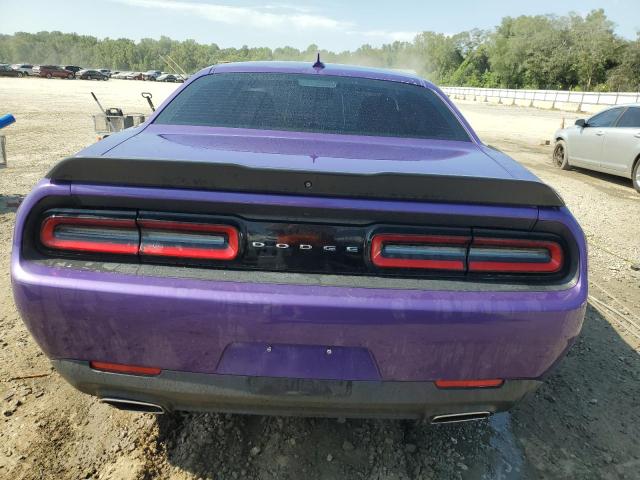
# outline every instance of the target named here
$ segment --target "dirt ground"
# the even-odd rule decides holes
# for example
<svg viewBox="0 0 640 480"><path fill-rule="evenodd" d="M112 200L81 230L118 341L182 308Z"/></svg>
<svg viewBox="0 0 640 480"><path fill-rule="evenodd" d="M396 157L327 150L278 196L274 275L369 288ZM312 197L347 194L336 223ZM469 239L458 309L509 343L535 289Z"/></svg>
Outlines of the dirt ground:
<svg viewBox="0 0 640 480"><path fill-rule="evenodd" d="M9 270L10 241L17 204L56 161L95 141L90 115L98 111L88 92L94 90L105 106L119 106L128 111L149 111L139 92L149 90L158 102L171 92L175 85L112 80L108 82L0 78L0 114L12 112L18 122L7 129L8 167L0 170L0 438L0 478L23 479L277 478L336 479L431 479L640 478L640 270L640 196L633 191L630 181L583 170L559 171L550 166L551 147L543 145L564 118L575 120L576 114L460 101L459 106L485 142L504 150L557 189L582 224L590 243L591 297L583 332L578 342L541 388L513 410L482 423L432 426L413 422L368 420L313 419L205 414L141 415L116 411L74 390L56 374L29 335L19 317L11 296Z"/></svg>

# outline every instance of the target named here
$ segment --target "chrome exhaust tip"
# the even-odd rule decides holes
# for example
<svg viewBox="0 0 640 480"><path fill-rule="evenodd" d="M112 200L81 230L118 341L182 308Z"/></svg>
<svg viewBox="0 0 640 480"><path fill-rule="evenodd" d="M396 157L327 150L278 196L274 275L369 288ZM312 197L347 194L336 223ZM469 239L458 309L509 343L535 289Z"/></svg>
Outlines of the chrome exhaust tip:
<svg viewBox="0 0 640 480"><path fill-rule="evenodd" d="M101 398L100 402L111 406L120 410L142 413L150 413L159 415L165 413L165 409L161 406L156 404L134 400L117 398Z"/></svg>
<svg viewBox="0 0 640 480"><path fill-rule="evenodd" d="M437 415L432 418L431 423L434 424L457 423L471 421L475 421L484 419L488 418L491 414L491 412L485 411L481 411L477 412L466 412L462 413L450 414Z"/></svg>

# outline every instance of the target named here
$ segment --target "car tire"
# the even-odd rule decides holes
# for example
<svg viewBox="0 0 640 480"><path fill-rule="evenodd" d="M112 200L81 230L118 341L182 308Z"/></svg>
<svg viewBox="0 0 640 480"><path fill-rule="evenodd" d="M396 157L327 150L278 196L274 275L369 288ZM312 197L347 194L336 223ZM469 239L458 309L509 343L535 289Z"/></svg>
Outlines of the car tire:
<svg viewBox="0 0 640 480"><path fill-rule="evenodd" d="M106 76L101 79L105 81L109 80L109 77Z"/></svg>
<svg viewBox="0 0 640 480"><path fill-rule="evenodd" d="M47 79L51 79L52 77L53 76L49 73L47 73L46 76Z"/></svg>
<svg viewBox="0 0 640 480"><path fill-rule="evenodd" d="M555 145L553 150L552 159L554 166L563 170L570 170L571 168L569 162L567 149L565 140L558 140Z"/></svg>
<svg viewBox="0 0 640 480"><path fill-rule="evenodd" d="M635 165L632 171L632 183L635 190L639 193L640 193L640 158L639 156L636 160Z"/></svg>
<svg viewBox="0 0 640 480"><path fill-rule="evenodd" d="M74 74L70 74L66 77L69 79L74 79L75 75L74 77Z"/></svg>
<svg viewBox="0 0 640 480"><path fill-rule="evenodd" d="M18 78L22 78L23 77L23 73L19 72L18 71L17 76Z"/></svg>

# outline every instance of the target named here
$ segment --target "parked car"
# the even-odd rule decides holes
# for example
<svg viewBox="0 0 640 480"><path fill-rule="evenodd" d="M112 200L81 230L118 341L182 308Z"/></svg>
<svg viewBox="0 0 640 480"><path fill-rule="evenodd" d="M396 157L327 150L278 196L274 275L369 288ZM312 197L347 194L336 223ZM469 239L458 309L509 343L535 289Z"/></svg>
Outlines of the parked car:
<svg viewBox="0 0 640 480"><path fill-rule="evenodd" d="M28 76L34 75L33 69L33 65L24 63L26 64L15 64L11 65L11 68L17 71L19 71L23 73L23 75Z"/></svg>
<svg viewBox="0 0 640 480"><path fill-rule="evenodd" d="M574 166L598 171L631 179L634 188L640 193L640 104L631 104L608 108L586 120L582 119L577 120L574 125L557 131L554 136L555 144L553 155L553 164L562 169L567 170Z"/></svg>
<svg viewBox="0 0 640 480"><path fill-rule="evenodd" d="M15 70L8 65L4 64L6 65L0 65L0 76L13 77L18 77L20 78L26 76L26 74L19 70Z"/></svg>
<svg viewBox="0 0 640 480"><path fill-rule="evenodd" d="M100 72L105 75L110 76L111 74L111 70L109 69L96 69Z"/></svg>
<svg viewBox="0 0 640 480"><path fill-rule="evenodd" d="M156 78L156 81L161 82L184 82L183 78L179 75L175 74L162 74Z"/></svg>
<svg viewBox="0 0 640 480"><path fill-rule="evenodd" d="M154 81L163 73L159 70L150 70L148 71L143 73L143 77L142 79L146 81Z"/></svg>
<svg viewBox="0 0 640 480"><path fill-rule="evenodd" d="M38 73L40 77L51 78L64 78L71 79L75 78L75 74L59 66L49 65L40 65L39 68Z"/></svg>
<svg viewBox="0 0 640 480"><path fill-rule="evenodd" d="M141 72L129 72L125 77L125 79L132 80L142 80L143 78L143 73Z"/></svg>
<svg viewBox="0 0 640 480"><path fill-rule="evenodd" d="M587 303L587 254L584 234L558 194L513 159L483 144L442 90L416 76L387 70L294 62L227 63L200 71L141 126L116 133L56 165L24 200L16 218L11 264L13 295L24 322L60 374L77 388L121 409L157 413L179 410L424 418L436 423L481 419L508 408L539 385L579 335Z"/></svg>
<svg viewBox="0 0 640 480"><path fill-rule="evenodd" d="M110 77L97 70L86 69L78 72L77 78L85 80L109 80Z"/></svg>
<svg viewBox="0 0 640 480"><path fill-rule="evenodd" d="M64 69L72 72L76 75L79 71L83 70L82 67L70 65L68 66L64 66Z"/></svg>

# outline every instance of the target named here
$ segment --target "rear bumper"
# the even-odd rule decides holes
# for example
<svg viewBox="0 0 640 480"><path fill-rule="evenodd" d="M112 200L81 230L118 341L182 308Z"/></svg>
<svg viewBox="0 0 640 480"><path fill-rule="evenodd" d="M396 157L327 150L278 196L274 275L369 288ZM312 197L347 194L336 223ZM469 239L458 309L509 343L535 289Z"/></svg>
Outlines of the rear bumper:
<svg viewBox="0 0 640 480"><path fill-rule="evenodd" d="M157 377L148 377L93 371L87 362L68 360L53 360L53 365L64 378L81 391L98 397L131 400L159 405L166 411L187 410L253 414L401 418L429 419L435 416L471 412L486 412L493 413L506 410L539 386L540 382L532 380L512 380L497 388L446 390L439 389L431 382L395 382L320 380L190 373L165 370Z"/></svg>
<svg viewBox="0 0 640 480"><path fill-rule="evenodd" d="M564 291L517 292L413 290L208 280L145 275L141 266L137 274L52 267L32 262L23 262L13 267L14 298L26 325L48 357L157 367L168 370L200 373L338 380L433 381L437 379L537 379L546 373L572 344L581 329L585 306L580 300L578 285Z"/></svg>

